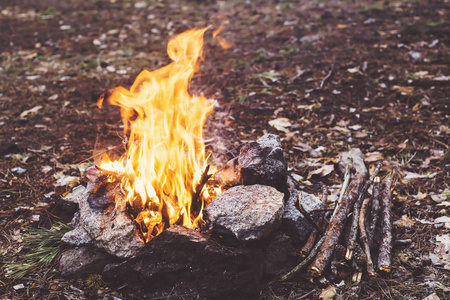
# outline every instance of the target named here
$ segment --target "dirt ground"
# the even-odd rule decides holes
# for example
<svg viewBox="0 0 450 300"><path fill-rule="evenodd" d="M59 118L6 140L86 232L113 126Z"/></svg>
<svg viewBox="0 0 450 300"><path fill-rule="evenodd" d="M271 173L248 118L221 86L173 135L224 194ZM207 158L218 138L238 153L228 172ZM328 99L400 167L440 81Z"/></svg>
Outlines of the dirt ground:
<svg viewBox="0 0 450 300"><path fill-rule="evenodd" d="M122 127L118 108L109 106L99 110L95 103L102 93L119 85L130 86L137 74L144 69L153 70L170 63L165 50L169 38L190 28L226 24L220 36L235 46L224 50L206 33L205 60L193 82L192 91L218 100L215 110L206 123L206 145L223 159L233 157L243 142L255 140L265 133L276 133L282 140L292 173L298 175L307 190L318 193L320 180L330 186L342 184L342 173L326 167L337 163L340 152L356 147L362 150L368 165L383 159L382 176L392 175L395 182L393 193L394 230L396 240L412 240L394 247L392 273L372 279L364 277L360 284L352 284L350 278L337 285L337 298L342 299L423 299L429 295L439 297L430 299L450 299L450 230L449 211L450 135L449 120L450 6L447 0L423 1L229 1L39 0L0 0L0 244L3 263L20 260L22 237L28 228L49 227L57 220L70 221L70 211L62 204L61 197L69 192L88 165L94 162L93 151L121 145ZM0 274L0 299L108 299L122 296L101 284L96 285L85 279L65 281L53 266L14 281L7 277L3 268ZM308 282L304 273L287 282L265 285L260 299L317 299L322 287Z"/></svg>

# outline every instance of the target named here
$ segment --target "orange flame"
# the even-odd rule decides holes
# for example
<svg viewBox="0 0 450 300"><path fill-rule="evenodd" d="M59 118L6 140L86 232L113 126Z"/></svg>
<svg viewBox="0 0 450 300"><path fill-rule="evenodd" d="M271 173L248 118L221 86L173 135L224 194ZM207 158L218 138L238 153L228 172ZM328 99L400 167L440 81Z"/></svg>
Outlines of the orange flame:
<svg viewBox="0 0 450 300"><path fill-rule="evenodd" d="M223 38L219 37L218 34L222 31L223 27L223 22L218 28L213 31L213 37L219 44L222 48L226 50L231 48L235 46L234 45L230 43Z"/></svg>
<svg viewBox="0 0 450 300"><path fill-rule="evenodd" d="M158 70L152 72L145 70L140 73L129 90L123 87L116 87L107 99L108 102L121 107L121 113L126 133L129 139L126 153L119 160L113 161L107 155L103 157L99 168L123 175L122 186L126 193L126 199L131 206L140 210L136 217L137 224L145 225L144 231L148 231L148 239L160 233L164 228L176 223L191 228L197 227L202 215L203 204L200 208L193 208L192 200L206 164L205 149L203 141L203 125L214 104L203 96L189 95L189 84L198 66L198 59L202 56L203 36L207 28L189 30L171 39L168 44L167 51L172 63ZM207 198L207 191L205 188L202 192L202 199ZM98 104L100 107L104 98L99 98Z"/></svg>

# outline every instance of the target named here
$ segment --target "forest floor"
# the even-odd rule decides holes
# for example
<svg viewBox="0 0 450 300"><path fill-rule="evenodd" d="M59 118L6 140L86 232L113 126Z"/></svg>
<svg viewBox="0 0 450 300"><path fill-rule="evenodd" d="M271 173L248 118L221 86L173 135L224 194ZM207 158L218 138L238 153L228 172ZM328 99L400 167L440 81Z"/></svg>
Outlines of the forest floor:
<svg viewBox="0 0 450 300"><path fill-rule="evenodd" d="M230 49L222 49L212 40L210 32L205 37L205 58L200 71L193 80L192 91L217 100L215 110L207 120L205 137L209 151L231 158L242 143L255 140L265 133L274 133L280 136L291 170L308 190L318 193L320 180L330 186L342 183L342 175L334 167L341 151L360 147L369 166L383 159L382 176L392 174L395 184L393 191L394 234L396 239L410 239L411 243L394 246L393 272L370 280L364 276L360 285L347 280L336 289L339 299L421 299L450 299L450 189L450 151L449 105L450 93L450 6L447 0L423 1L210 1L40 0L0 0L0 251L3 263L20 260L23 236L29 228L49 227L57 220L68 223L71 216L61 199L79 179L87 166L94 162L93 151L121 145L122 129L119 109L110 105L100 110L95 103L103 92L120 85L129 87L140 71L156 69L169 63L166 51L167 41L176 34L195 27L226 25L220 35L234 46ZM86 280L67 280L62 278L53 265L16 280L9 279L4 268L0 274L0 299L92 299L122 295ZM300 274L288 282L265 286L260 299L317 299L321 289Z"/></svg>

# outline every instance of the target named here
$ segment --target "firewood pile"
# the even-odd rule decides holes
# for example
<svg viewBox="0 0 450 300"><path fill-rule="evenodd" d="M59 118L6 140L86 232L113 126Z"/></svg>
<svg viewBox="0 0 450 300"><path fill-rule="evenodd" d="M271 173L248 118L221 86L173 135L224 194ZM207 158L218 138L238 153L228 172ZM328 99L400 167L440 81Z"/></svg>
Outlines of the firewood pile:
<svg viewBox="0 0 450 300"><path fill-rule="evenodd" d="M381 186L381 179L378 175L381 167L381 162L376 165L370 178L353 169L351 157L344 174L344 181L339 198L332 211L326 210L327 194L327 187L323 184L322 195L322 209L316 223L302 207L302 199L298 198L298 208L312 224L313 228L306 242L298 254L303 260L289 272L281 277L281 281L288 280L300 271L306 269L311 280L317 280L322 283L327 282L326 278L335 279L342 277L350 270L352 274L352 281L360 283L364 270L370 278L377 276L377 272L389 273L391 269L391 251L393 243L392 226L391 199L392 178L387 176ZM368 195L369 186L373 194ZM329 265L331 272L326 272Z"/></svg>

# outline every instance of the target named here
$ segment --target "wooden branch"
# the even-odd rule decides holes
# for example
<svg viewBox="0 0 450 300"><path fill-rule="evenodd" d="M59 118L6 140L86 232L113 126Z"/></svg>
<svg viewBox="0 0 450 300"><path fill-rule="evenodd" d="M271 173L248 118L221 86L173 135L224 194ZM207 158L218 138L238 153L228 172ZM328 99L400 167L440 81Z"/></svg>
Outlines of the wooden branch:
<svg viewBox="0 0 450 300"><path fill-rule="evenodd" d="M331 218L332 219L336 213L338 208L341 204L343 201L343 200L345 193L346 192L351 179L351 171L350 173L352 166L352 158L349 158L349 162L346 167L344 177L344 181L342 187L340 191L340 195L336 204L333 214Z"/></svg>
<svg viewBox="0 0 450 300"><path fill-rule="evenodd" d="M298 272L307 266L314 258L317 254L321 246L325 239L324 235L317 243L306 258L289 272L285 275L280 278L280 281L284 281L289 279L293 276Z"/></svg>
<svg viewBox="0 0 450 300"><path fill-rule="evenodd" d="M192 198L191 210L191 214L192 214L196 217L200 212L203 206L203 201L200 195L203 188L206 183L213 174L208 174L211 165L207 165L196 188L196 191Z"/></svg>
<svg viewBox="0 0 450 300"><path fill-rule="evenodd" d="M309 254L314 245L319 233L316 228L313 228L305 244L302 248L300 252L300 257L304 258ZM322 183L321 182L322 189L322 193L320 210L326 207L326 203L328 198L328 189L326 185ZM323 229L325 223L324 212L322 211L323 212L319 215L318 222L318 226Z"/></svg>
<svg viewBox="0 0 450 300"><path fill-rule="evenodd" d="M314 228L316 230L322 235L324 234L324 232L319 226L312 218L308 212L304 209L301 203L301 195L302 193L300 191L299 196L299 200L298 205L300 212L304 215L307 220Z"/></svg>
<svg viewBox="0 0 450 300"><path fill-rule="evenodd" d="M349 237L347 246L346 259L349 260L352 258L353 252L355 245L358 232L358 224L361 207L362 202L365 196L367 190L369 186L374 179L377 175L381 167L381 163L378 163L369 179L365 181L364 185L354 205L351 227L350 228Z"/></svg>
<svg viewBox="0 0 450 300"><path fill-rule="evenodd" d="M316 258L309 268L308 273L313 277L320 277L328 263L333 253L335 247L340 237L348 214L351 209L350 205L358 195L361 187L362 178L358 176L350 183L349 192L345 194L344 200L338 205L334 215L333 215L329 225L328 230L324 237L325 239Z"/></svg>
<svg viewBox="0 0 450 300"><path fill-rule="evenodd" d="M378 269L385 272L391 272L391 261L392 239L392 223L391 200L391 196L392 178L388 176L385 181L381 199L382 207L382 238L379 249L378 264Z"/></svg>
<svg viewBox="0 0 450 300"><path fill-rule="evenodd" d="M376 176L374 180L373 191L372 203L369 222L367 231L367 235L369 246L372 245L375 230L378 219L379 212L380 208L380 199L379 201L380 193L380 177Z"/></svg>
<svg viewBox="0 0 450 300"><path fill-rule="evenodd" d="M372 278L376 276L376 274L374 270L373 264L371 256L370 247L368 240L365 224L365 219L368 207L370 202L370 198L366 198L363 202L361 208L361 210L359 218L359 224L360 234L361 240L363 244L364 251L366 255L366 268L369 275Z"/></svg>

